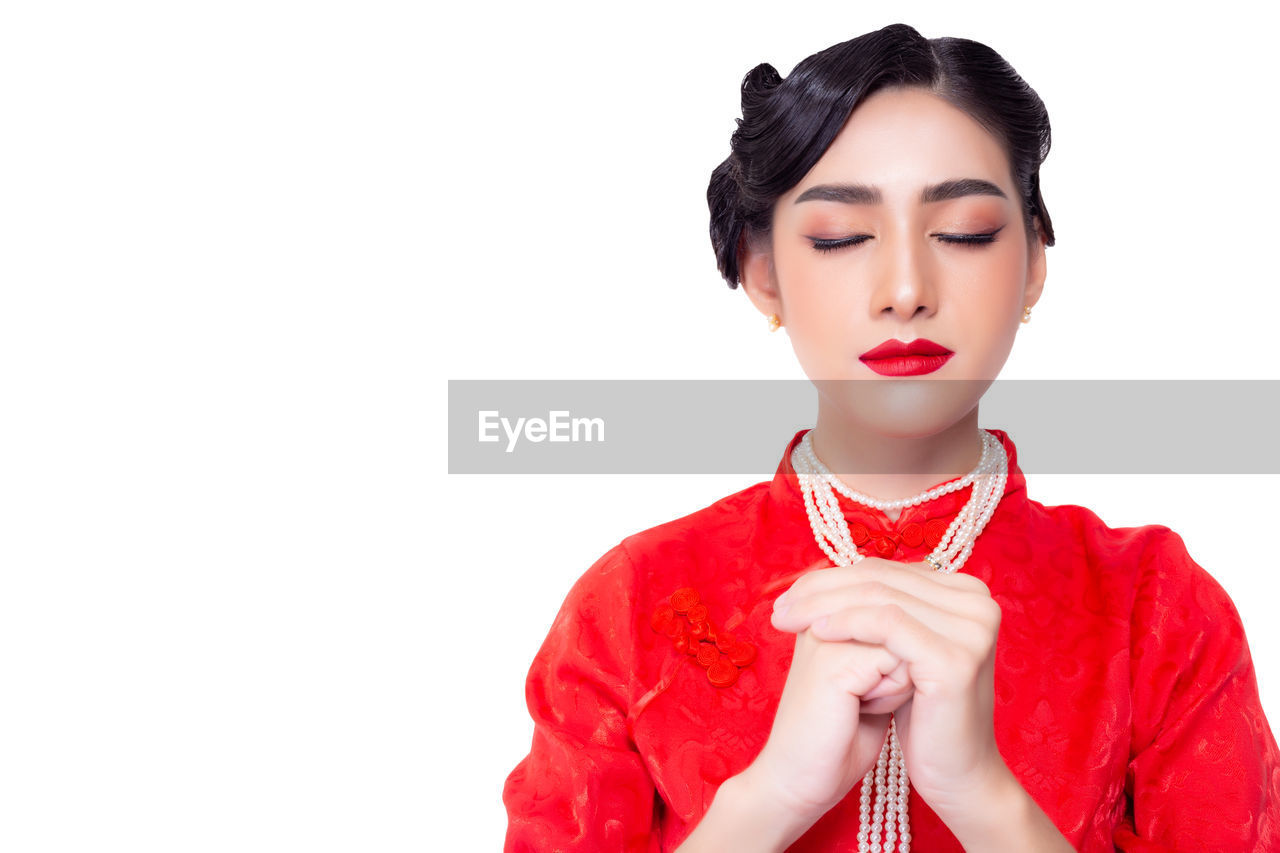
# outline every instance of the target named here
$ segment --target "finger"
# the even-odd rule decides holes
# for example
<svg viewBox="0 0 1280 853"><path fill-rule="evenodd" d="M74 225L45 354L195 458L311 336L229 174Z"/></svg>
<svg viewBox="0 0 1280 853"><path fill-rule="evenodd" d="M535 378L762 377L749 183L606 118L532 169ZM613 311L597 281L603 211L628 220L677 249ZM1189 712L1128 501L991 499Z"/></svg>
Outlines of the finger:
<svg viewBox="0 0 1280 853"><path fill-rule="evenodd" d="M998 612L976 617L946 610L890 587L877 585L864 592L858 587L834 590L825 594L804 599L783 613L775 612L771 623L779 630L797 632L812 628L815 636L828 641L851 640L876 642L867 637L833 632L839 625L830 620L835 615L858 609L886 609L903 612L947 639L950 643L960 645L977 653L983 652L992 641L998 630ZM989 602L997 611L999 606Z"/></svg>
<svg viewBox="0 0 1280 853"><path fill-rule="evenodd" d="M854 641L827 641L817 638L812 631L804 631L797 636L797 649L802 649L793 660L793 667L803 666L803 660L814 654L825 654L831 661L836 661L839 669L847 672L851 670L862 676L842 682L841 686L865 699L884 696L909 695L913 688L907 664L882 646Z"/></svg>
<svg viewBox="0 0 1280 853"><path fill-rule="evenodd" d="M914 696L914 689L903 692L881 696L874 698L862 697L859 710L861 715L872 715L887 714L895 712L908 703Z"/></svg>
<svg viewBox="0 0 1280 853"><path fill-rule="evenodd" d="M800 585L798 580L785 596L774 602L773 611L777 618L773 623L781 630L798 630L830 612L857 605L902 605L909 601L919 601L991 627L1000 625L1000 607L988 592L979 592L936 583L931 579L908 571L875 569L839 575L832 569L822 583ZM985 585L974 577L975 583Z"/></svg>
<svg viewBox="0 0 1280 853"><path fill-rule="evenodd" d="M966 593L979 598L991 598L990 589L979 578L959 572L941 574L926 563L901 563L875 558L867 558L850 566L835 566L805 573L795 580L776 602L774 606L784 606L803 596L864 582L878 582L894 586L919 598L937 603L940 596L945 597L955 593Z"/></svg>
<svg viewBox="0 0 1280 853"><path fill-rule="evenodd" d="M912 680L919 687L915 664L928 664L931 671L940 674L953 672L964 674L980 655L978 650L959 647L956 643L933 630L905 609L893 604L879 607L855 607L834 613L815 623L809 630L814 636L824 640L855 640L862 643L880 645L911 666Z"/></svg>
<svg viewBox="0 0 1280 853"><path fill-rule="evenodd" d="M903 660L894 671L885 675L877 685L861 696L861 713L881 714L893 712L911 698L914 694L914 685L910 680L909 665Z"/></svg>
<svg viewBox="0 0 1280 853"><path fill-rule="evenodd" d="M908 663L901 661L894 671L883 676L880 682L861 698L865 701L882 697L906 693L913 689L913 685L910 679Z"/></svg>
<svg viewBox="0 0 1280 853"><path fill-rule="evenodd" d="M914 695L906 664L882 646L853 641L829 642L816 638L810 630L797 634L796 650L786 690L791 688L792 678L803 673L818 680L813 685L823 684L860 700L859 714L890 714Z"/></svg>
<svg viewBox="0 0 1280 853"><path fill-rule="evenodd" d="M895 672L903 665L903 661L883 646L855 641L843 642L824 642L810 630L799 634L797 646L804 642L820 662L814 671L826 674L820 677L849 695L861 697L878 685L886 676ZM804 655L798 652L792 667L803 666Z"/></svg>

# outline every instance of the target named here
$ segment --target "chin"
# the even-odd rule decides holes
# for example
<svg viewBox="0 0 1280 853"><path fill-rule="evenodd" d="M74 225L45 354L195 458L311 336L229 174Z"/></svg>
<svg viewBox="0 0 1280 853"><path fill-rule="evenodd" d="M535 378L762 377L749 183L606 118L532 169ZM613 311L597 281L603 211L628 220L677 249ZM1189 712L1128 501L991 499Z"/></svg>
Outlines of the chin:
<svg viewBox="0 0 1280 853"><path fill-rule="evenodd" d="M814 382L820 394L845 420L881 435L903 438L917 438L937 434L952 426L971 412L993 380L985 379L927 379L905 377L892 379L856 380L819 380Z"/></svg>

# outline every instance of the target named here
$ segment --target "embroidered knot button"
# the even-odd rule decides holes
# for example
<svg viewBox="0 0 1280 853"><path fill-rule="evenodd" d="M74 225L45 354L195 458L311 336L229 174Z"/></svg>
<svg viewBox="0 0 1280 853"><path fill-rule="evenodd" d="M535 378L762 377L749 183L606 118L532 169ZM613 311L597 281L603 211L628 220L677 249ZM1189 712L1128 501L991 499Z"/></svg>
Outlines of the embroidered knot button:
<svg viewBox="0 0 1280 853"><path fill-rule="evenodd" d="M757 657L756 646L716 627L710 620L707 606L701 602L699 594L693 588L685 587L677 590L656 608L651 618L651 627L672 640L677 650L693 657L697 664L706 670L709 681L717 687L729 687L737 681L741 669L751 665Z"/></svg>
<svg viewBox="0 0 1280 853"><path fill-rule="evenodd" d="M866 545L874 549L878 555L886 559L892 557L898 549L901 543L911 548L919 547L922 543L933 549L939 544L950 523L944 518L933 518L922 524L918 522L909 522L897 533L887 530L874 530L859 522L854 522L849 525L850 535L855 545Z"/></svg>

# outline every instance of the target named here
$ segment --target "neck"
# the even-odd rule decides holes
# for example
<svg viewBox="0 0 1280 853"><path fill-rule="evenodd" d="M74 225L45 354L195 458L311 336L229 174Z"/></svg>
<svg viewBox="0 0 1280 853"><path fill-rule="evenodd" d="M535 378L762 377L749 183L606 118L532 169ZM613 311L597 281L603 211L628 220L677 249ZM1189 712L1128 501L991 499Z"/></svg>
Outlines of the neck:
<svg viewBox="0 0 1280 853"><path fill-rule="evenodd" d="M865 424L842 418L820 403L818 417L811 438L815 453L831 472L852 489L879 499L891 500L913 496L949 480L965 475L976 467L981 457L982 447L979 432L977 407L955 424L938 433L924 436L897 436L875 431ZM888 515L895 519L897 512Z"/></svg>

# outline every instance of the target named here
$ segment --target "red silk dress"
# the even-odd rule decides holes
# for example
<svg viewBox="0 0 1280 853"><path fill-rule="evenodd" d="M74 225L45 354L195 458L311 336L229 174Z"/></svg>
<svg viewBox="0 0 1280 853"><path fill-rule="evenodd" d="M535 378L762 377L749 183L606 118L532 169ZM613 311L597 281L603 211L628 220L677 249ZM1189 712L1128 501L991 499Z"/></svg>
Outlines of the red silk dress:
<svg viewBox="0 0 1280 853"><path fill-rule="evenodd" d="M1250 653L1238 613L1222 587L1190 557L1180 536L1161 525L1112 529L1080 505L1044 506L1030 498L1007 433L993 429L1010 458L1006 493L961 570L983 579L1003 611L995 659L994 737L1010 771L1079 851L1280 851L1280 751L1261 707ZM506 851L672 851L696 828L722 782L750 765L767 739L791 661L795 635L771 627L772 603L807 566L824 557L812 533L789 455L806 430L790 441L775 476L689 515L625 538L595 562L573 586L529 672L525 694L535 727L531 751L505 780ZM969 487L902 511L898 521L839 497L862 552L900 561L922 561L971 494ZM856 851L861 782L789 849L793 851ZM912 788L909 802L913 850L928 853L962 851L959 842Z"/></svg>

